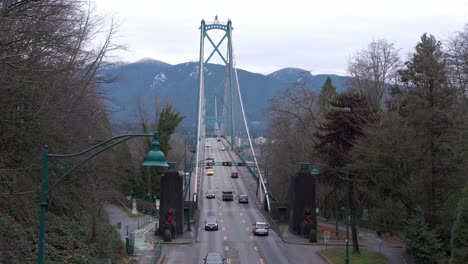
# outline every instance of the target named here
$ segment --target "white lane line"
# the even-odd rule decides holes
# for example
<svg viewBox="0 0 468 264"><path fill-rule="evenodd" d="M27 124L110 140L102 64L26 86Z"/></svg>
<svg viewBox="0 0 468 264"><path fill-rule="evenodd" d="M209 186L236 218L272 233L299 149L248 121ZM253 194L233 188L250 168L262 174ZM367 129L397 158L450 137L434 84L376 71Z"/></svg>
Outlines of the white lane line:
<svg viewBox="0 0 468 264"><path fill-rule="evenodd" d="M254 250L258 252L258 248L255 246L254 245Z"/></svg>

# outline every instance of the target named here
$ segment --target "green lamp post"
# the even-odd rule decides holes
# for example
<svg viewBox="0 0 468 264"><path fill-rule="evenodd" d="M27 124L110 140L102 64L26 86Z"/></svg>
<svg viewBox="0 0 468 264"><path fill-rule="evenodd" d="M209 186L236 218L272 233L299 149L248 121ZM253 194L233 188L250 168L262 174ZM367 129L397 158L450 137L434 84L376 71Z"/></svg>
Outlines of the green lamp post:
<svg viewBox="0 0 468 264"><path fill-rule="evenodd" d="M349 210L349 191L350 191L349 173L346 173L347 188L346 197L346 251L345 264L349 264L349 217L350 219Z"/></svg>
<svg viewBox="0 0 468 264"><path fill-rule="evenodd" d="M44 264L44 252L45 230L46 217L47 199L47 195L66 177L78 168L90 160L109 149L130 139L137 137L153 137L152 149L148 153L143 164L145 166L168 167L164 154L160 151L160 145L158 141L158 133L152 134L126 134L113 137L80 152L69 154L49 154L47 145L44 147L42 163L42 174L40 200L40 219L39 230L38 253L38 264ZM79 162L74 167L70 168L48 189L47 180L49 167L48 166L49 158L66 158L80 156L91 152L92 150L94 152Z"/></svg>

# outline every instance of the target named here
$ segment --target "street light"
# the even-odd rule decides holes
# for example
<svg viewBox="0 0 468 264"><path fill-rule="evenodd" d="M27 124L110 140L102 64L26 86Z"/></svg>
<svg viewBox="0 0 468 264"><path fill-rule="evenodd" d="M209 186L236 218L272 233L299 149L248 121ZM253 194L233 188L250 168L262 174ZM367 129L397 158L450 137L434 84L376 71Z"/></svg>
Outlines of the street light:
<svg viewBox="0 0 468 264"><path fill-rule="evenodd" d="M44 250L46 213L47 203L47 195L66 177L78 168L90 160L114 146L136 137L153 137L152 149L148 153L143 164L145 166L168 167L164 154L160 151L160 145L158 141L158 134L128 134L116 136L102 142L80 152L69 154L49 154L47 145L44 146L42 165L42 175L40 199L40 221L39 230L38 253L38 264L44 264ZM49 157L54 158L66 158L80 156L96 149L99 149L73 167L69 169L47 190L48 164ZM116 142L110 144L111 140Z"/></svg>
<svg viewBox="0 0 468 264"><path fill-rule="evenodd" d="M345 264L349 264L349 217L350 219L349 212L349 187L350 189L349 182L349 174L347 171L346 176L347 185L346 198L346 249Z"/></svg>

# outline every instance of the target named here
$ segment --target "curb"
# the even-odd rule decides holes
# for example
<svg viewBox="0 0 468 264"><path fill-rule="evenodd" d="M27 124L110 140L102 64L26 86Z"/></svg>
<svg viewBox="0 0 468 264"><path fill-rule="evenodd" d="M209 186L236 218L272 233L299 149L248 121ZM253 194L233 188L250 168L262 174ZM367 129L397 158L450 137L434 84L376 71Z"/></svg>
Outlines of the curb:
<svg viewBox="0 0 468 264"><path fill-rule="evenodd" d="M186 240L184 241L174 241L168 242L162 241L162 244L169 244L167 245L172 244L191 244L195 242L195 240Z"/></svg>
<svg viewBox="0 0 468 264"><path fill-rule="evenodd" d="M163 251L162 254L158 262L158 264L162 264L165 258L165 254Z"/></svg>
<svg viewBox="0 0 468 264"><path fill-rule="evenodd" d="M318 254L316 255L320 255L318 256L323 259L323 260L329 264L333 264L333 262L331 261L325 256L320 253L320 251L316 253Z"/></svg>

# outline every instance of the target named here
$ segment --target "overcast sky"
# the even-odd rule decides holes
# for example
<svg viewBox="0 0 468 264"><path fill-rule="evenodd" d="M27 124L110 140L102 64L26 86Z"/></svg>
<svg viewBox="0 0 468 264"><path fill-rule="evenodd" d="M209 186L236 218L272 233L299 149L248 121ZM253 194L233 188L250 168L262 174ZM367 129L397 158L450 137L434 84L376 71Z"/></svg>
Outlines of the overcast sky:
<svg viewBox="0 0 468 264"><path fill-rule="evenodd" d="M201 20L205 19L207 23L212 23L216 14L224 24L230 18L234 29L233 33L234 55L237 68L267 74L285 67L296 67L311 71L313 74L322 73L345 74L348 60L358 51L362 50L373 40L384 38L399 48L404 59L411 52L424 31L435 35L438 39L445 40L456 31L461 31L468 22L468 0L370 0L290 0L286 1L268 0L234 0L230 1L218 0L199 1L189 0L180 1L176 0L94 0L98 13L120 21L119 42L128 46L129 51L116 54L124 61L134 61L144 58L151 58L174 64L190 61L198 61L200 34L199 28ZM205 59L209 54L212 46L205 40ZM221 63L220 59L214 59L213 63Z"/></svg>

